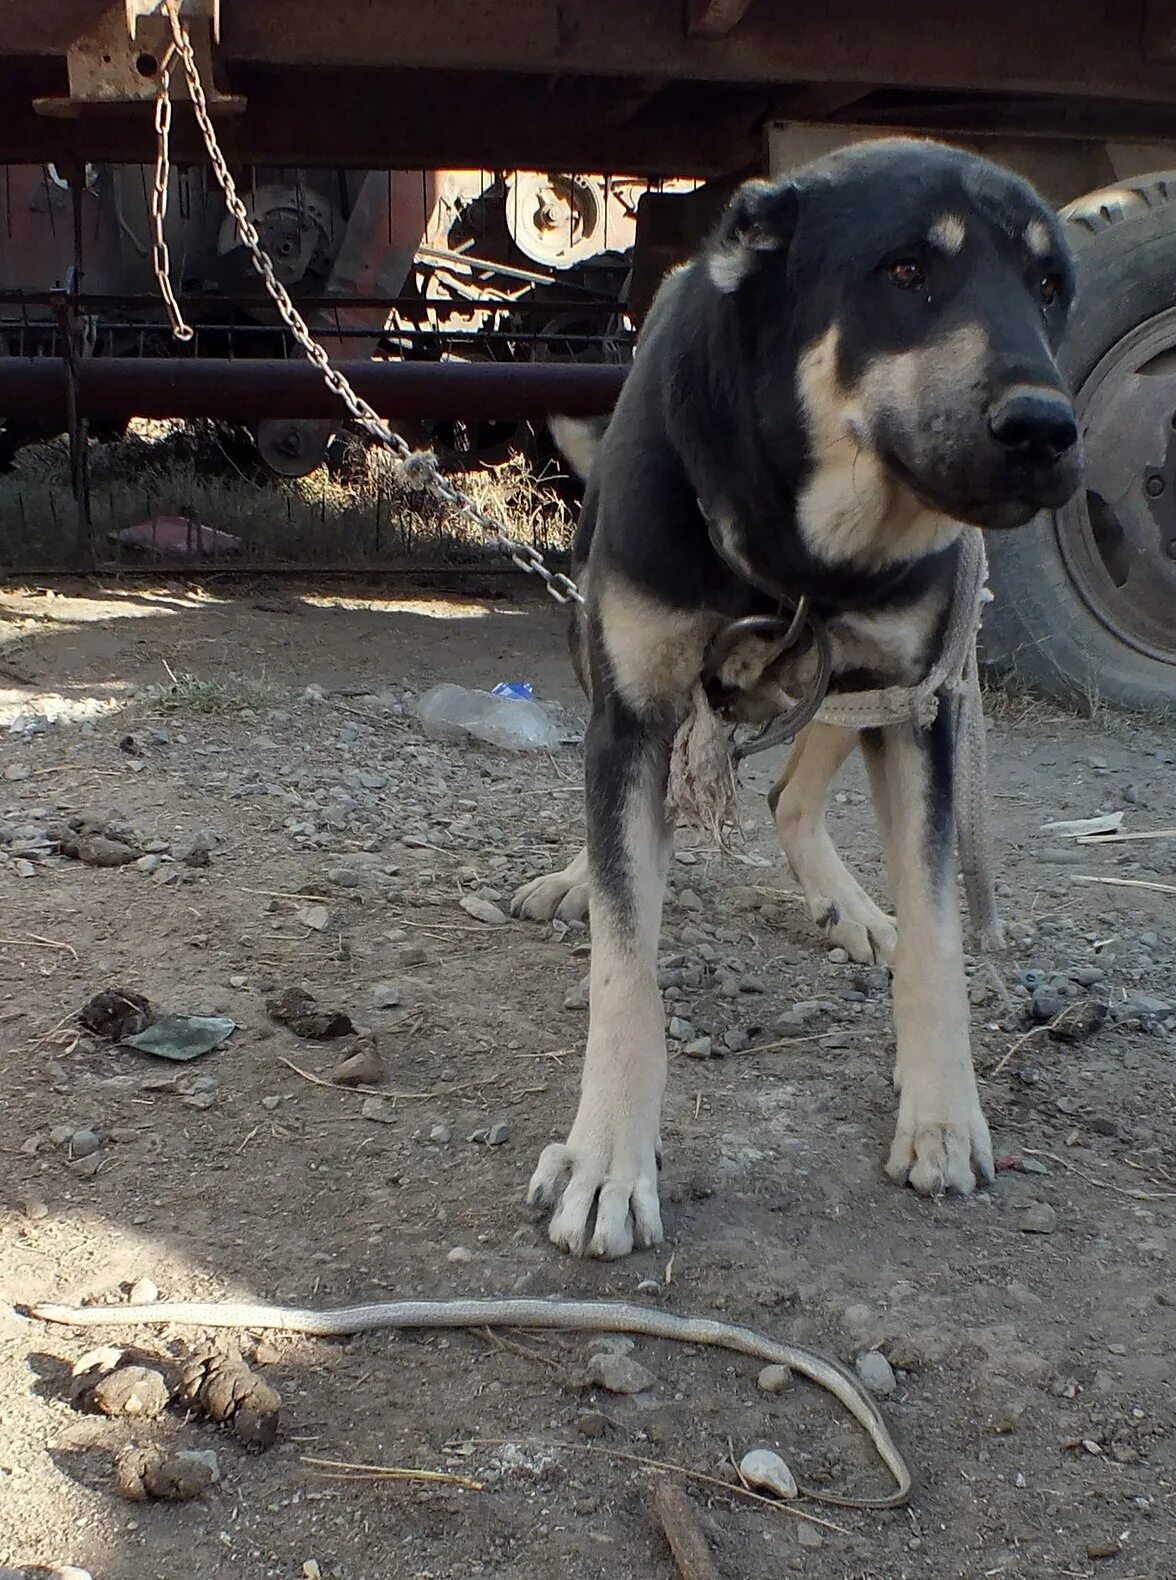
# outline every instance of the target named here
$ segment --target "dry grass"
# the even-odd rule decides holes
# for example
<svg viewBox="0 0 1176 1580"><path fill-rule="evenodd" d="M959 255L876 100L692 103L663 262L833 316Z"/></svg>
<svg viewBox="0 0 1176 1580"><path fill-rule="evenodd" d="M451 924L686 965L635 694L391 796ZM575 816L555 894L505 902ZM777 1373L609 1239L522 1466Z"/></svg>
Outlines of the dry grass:
<svg viewBox="0 0 1176 1580"><path fill-rule="evenodd" d="M107 541L107 534L158 515L183 515L243 539L246 560L365 565L414 557L470 564L481 557L480 533L422 490L407 486L391 456L354 438L331 463L302 478L278 478L259 462L247 433L210 422L187 424L136 421L121 441L90 446L91 504L97 559L129 558ZM7 569L59 566L70 569L76 517L71 491L67 442L62 438L20 450L14 470L0 477L0 565ZM535 477L525 459L516 456L498 466L463 473L455 480L484 510L502 520L513 536L547 551L567 549L573 521L557 491Z"/></svg>

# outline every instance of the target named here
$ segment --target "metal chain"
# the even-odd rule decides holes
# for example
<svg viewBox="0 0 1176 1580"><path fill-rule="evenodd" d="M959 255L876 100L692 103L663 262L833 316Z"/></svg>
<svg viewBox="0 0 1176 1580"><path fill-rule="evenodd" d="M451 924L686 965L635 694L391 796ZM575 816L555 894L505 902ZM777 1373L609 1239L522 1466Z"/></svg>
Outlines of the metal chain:
<svg viewBox="0 0 1176 1580"><path fill-rule="evenodd" d="M547 567L538 549L513 539L502 525L445 476L432 452L414 451L352 387L318 342L276 275L238 191L216 137L190 39L179 17L179 0L164 0L164 9L171 25L174 52L183 64L193 108L217 180L240 237L281 316L309 361L318 367L328 388L341 400L356 421L400 460L406 480L432 491L462 517L475 524L493 546L506 555L522 570L541 578L552 597L559 603L584 601L573 579ZM167 277L167 250L162 231L162 216L166 209L168 162L167 136L170 119L169 76L166 59L156 98L156 129L160 137L152 211L156 219L155 258L156 271L177 338L190 339L192 332L184 322Z"/></svg>
<svg viewBox="0 0 1176 1580"><path fill-rule="evenodd" d="M155 99L154 125L157 136L157 155L150 207L153 230L153 259L156 276L171 322L173 337L186 343L194 338L194 332L184 319L170 280L170 256L166 236L166 216L168 207L170 162L169 145L172 108L170 95L171 65L176 50L173 45L168 50L161 65Z"/></svg>

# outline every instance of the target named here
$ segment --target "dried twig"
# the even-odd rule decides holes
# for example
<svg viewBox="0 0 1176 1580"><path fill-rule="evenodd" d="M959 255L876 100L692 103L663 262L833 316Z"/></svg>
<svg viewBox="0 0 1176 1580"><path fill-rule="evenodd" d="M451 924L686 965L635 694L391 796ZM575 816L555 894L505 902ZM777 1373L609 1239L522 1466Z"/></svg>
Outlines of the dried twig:
<svg viewBox="0 0 1176 1580"><path fill-rule="evenodd" d="M1072 882L1082 884L1093 884L1126 888L1176 895L1176 885L1166 884L1161 882L1094 875L1073 875Z"/></svg>
<svg viewBox="0 0 1176 1580"><path fill-rule="evenodd" d="M1108 1181L1102 1180L1055 1154L1041 1150L1023 1147L1022 1152L1028 1155L1045 1158L1096 1187L1105 1189L1137 1201L1144 1201L1176 1199L1176 1191L1150 1192L1120 1186Z"/></svg>
<svg viewBox="0 0 1176 1580"><path fill-rule="evenodd" d="M558 1360L496 1333L490 1327L480 1327L469 1330L476 1336L487 1342L493 1347L501 1351L514 1354L557 1370L563 1370L562 1363Z"/></svg>
<svg viewBox="0 0 1176 1580"><path fill-rule="evenodd" d="M1126 843L1151 840L1176 838L1176 829L1160 829L1131 832L1111 832L1103 834L1090 834L1078 836L1076 843L1080 845L1096 845Z"/></svg>
<svg viewBox="0 0 1176 1580"><path fill-rule="evenodd" d="M481 1081L447 1086L440 1090L414 1092L391 1090L365 1085L347 1086L322 1078L300 1067L284 1056L278 1055L278 1061L310 1084L333 1091L386 1098L390 1100L413 1100L436 1099L477 1087L492 1084L499 1077L493 1076Z"/></svg>
<svg viewBox="0 0 1176 1580"><path fill-rule="evenodd" d="M1078 1012L1086 1012L1090 1000L1080 999L1067 1005L1047 1023L1036 1026L1018 1038L987 1073L986 1078L991 1079L1000 1073L1020 1050L1036 1037L1053 1032L1064 1025L1069 1018L1076 1016Z"/></svg>
<svg viewBox="0 0 1176 1580"><path fill-rule="evenodd" d="M45 948L68 953L77 961L78 955L76 949L70 944L45 938L39 935L30 934L23 937L0 937L0 946Z"/></svg>
<svg viewBox="0 0 1176 1580"><path fill-rule="evenodd" d="M243 887L240 892L255 896L293 901L332 904L337 903L341 896L337 894L332 896L281 891L267 891Z"/></svg>
<svg viewBox="0 0 1176 1580"><path fill-rule="evenodd" d="M665 1478L658 1480L653 1497L653 1508L679 1572L683 1580L720 1580L700 1523L688 1497L680 1487Z"/></svg>
<svg viewBox="0 0 1176 1580"><path fill-rule="evenodd" d="M572 1451L599 1455L667 1474L679 1475L703 1485L714 1487L726 1495L742 1498L768 1506L778 1513L800 1519L840 1535L850 1535L844 1527L777 1499L765 1496L741 1485L671 1462L663 1461L598 1444L565 1442L531 1442L531 1446L551 1452ZM500 1447L515 1439L472 1439L474 1446ZM809 1489L802 1489L802 1495L821 1497Z"/></svg>
<svg viewBox="0 0 1176 1580"><path fill-rule="evenodd" d="M473 1491L484 1491L484 1483L454 1473L413 1469L404 1467L370 1465L301 1456L302 1463L319 1468L323 1471L339 1473L337 1479L374 1481L391 1480L417 1482L458 1486Z"/></svg>

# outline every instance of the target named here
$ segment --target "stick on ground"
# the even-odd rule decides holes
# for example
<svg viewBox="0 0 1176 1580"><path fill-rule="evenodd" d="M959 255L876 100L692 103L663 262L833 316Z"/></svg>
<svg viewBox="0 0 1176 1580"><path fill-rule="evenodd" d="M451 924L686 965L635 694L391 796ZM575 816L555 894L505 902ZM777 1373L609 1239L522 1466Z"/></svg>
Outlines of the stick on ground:
<svg viewBox="0 0 1176 1580"><path fill-rule="evenodd" d="M653 1507L682 1580L720 1580L704 1534L689 1498L682 1488L665 1478L660 1478L654 1490Z"/></svg>

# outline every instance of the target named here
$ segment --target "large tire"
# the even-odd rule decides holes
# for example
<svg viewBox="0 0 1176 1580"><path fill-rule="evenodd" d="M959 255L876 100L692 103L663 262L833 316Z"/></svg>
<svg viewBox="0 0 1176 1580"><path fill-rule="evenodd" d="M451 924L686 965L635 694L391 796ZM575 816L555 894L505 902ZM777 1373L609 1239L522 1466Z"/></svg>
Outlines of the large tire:
<svg viewBox="0 0 1176 1580"><path fill-rule="evenodd" d="M1176 176L1175 172L1145 177L1083 197L1061 211L1078 257L1079 280L1073 318L1059 359L1076 397L1088 458L1087 483L1063 511L1042 514L1022 530L987 534L994 602L986 614L983 644L986 661L1056 700L1088 709L1100 701L1128 709L1176 711L1176 378L1157 357L1176 352ZM1144 364L1162 378L1134 379ZM1095 493L1100 468L1113 485ZM1115 389L1119 402L1113 418L1105 419ZM1136 532L1124 535L1122 524L1129 516Z"/></svg>

